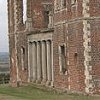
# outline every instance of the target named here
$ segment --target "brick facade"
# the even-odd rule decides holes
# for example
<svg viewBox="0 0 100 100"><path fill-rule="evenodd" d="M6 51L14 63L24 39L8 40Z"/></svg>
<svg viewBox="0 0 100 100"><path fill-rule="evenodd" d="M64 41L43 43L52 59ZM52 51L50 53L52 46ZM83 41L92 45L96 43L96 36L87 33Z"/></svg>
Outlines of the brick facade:
<svg viewBox="0 0 100 100"><path fill-rule="evenodd" d="M16 86L23 83L24 82L29 82L30 73L29 60L29 49L28 47L29 43L34 42L41 42L50 40L52 45L52 78L52 86L56 88L63 89L67 89L65 90L72 91L86 93L93 94L91 93L96 93L96 94L100 93L100 67L99 69L100 61L100 49L99 51L100 46L99 41L100 41L99 37L100 37L99 33L100 29L99 25L100 23L100 1L98 0L36 0L38 1L32 0L27 0L27 19L25 25L23 22L23 0L8 0L8 17L9 39L10 61L11 82L12 86ZM62 59L61 55L65 56L64 57L65 62L62 61ZM63 47L62 50L64 49L64 51L65 52L61 52L61 47ZM52 24L53 26L51 27L48 26ZM52 21L53 18L53 23Z"/></svg>

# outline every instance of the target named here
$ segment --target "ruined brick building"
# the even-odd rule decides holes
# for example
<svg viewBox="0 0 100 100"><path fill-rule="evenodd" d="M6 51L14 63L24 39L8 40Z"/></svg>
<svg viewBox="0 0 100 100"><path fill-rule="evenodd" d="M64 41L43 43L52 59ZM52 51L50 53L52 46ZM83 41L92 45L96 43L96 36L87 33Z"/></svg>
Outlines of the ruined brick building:
<svg viewBox="0 0 100 100"><path fill-rule="evenodd" d="M73 91L85 93L100 93L100 0L8 0L8 18L9 36L9 40L10 62L10 71L11 77L10 81L12 86L16 86L25 82L32 83L40 84L55 87L53 88L65 89L69 91ZM26 21L24 17L26 11ZM26 2L28 3L23 3Z"/></svg>

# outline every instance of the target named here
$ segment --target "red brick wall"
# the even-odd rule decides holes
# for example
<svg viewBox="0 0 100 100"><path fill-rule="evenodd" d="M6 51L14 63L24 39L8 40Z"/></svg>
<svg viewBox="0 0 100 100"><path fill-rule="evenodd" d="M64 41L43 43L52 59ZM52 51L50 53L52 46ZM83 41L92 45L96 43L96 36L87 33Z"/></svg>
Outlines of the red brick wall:
<svg viewBox="0 0 100 100"><path fill-rule="evenodd" d="M98 92L100 93L100 19L96 20L97 19L94 19L90 21L91 25L91 45L92 49L91 53L92 59L91 63L92 67L92 71L91 72L93 76L94 90L95 93L99 93Z"/></svg>
<svg viewBox="0 0 100 100"><path fill-rule="evenodd" d="M46 2L51 2L54 0L32 0L31 3L32 3L31 6L32 7L31 10L31 14L33 21L33 28L48 28L45 26L45 22L44 11L43 3Z"/></svg>
<svg viewBox="0 0 100 100"><path fill-rule="evenodd" d="M78 5L77 6L73 5L71 5L71 0L67 0L68 4L67 5L67 10L65 9L60 10L56 12L55 11L54 18L55 26L53 38L54 58L54 72L55 86L58 87L67 87L67 89L69 84L71 90L80 91L84 92L85 90L85 77L84 73L85 69L84 62L84 50L83 41L84 43L83 36L83 23L82 18L83 16L82 11L83 13L83 8L82 6L83 0L76 0L78 1ZM88 20L90 24L91 41L90 45L92 49L91 53L90 54L92 58L92 60L90 64L93 67L91 73L90 71L90 75L92 75L93 79L94 89L93 91L94 93L98 93L100 90L100 82L99 84L100 78L100 70L99 66L100 60L99 54L100 50L99 51L100 46L99 44L100 38L99 40L100 34L99 36L100 26L100 18L92 18L92 20ZM66 61L69 60L68 71L68 75L64 76L60 75L59 72L60 68L59 63L59 55L58 48L60 43L63 43L68 44L67 51L65 51L69 53L69 58L66 58ZM100 1L98 0L90 0L89 7L90 5L89 10L90 16L88 19L91 17L99 17L100 13L100 9L99 5ZM76 52L77 54L77 66L75 66L74 56ZM65 29L61 27L62 23L66 23L68 24L68 28L67 26ZM66 37L66 36L68 36L68 42ZM79 19L77 18L81 18L81 20ZM69 79L70 77L70 81L69 83ZM63 25L64 26L65 24Z"/></svg>
<svg viewBox="0 0 100 100"><path fill-rule="evenodd" d="M82 91L84 91L85 84L84 83L84 77L85 79L84 72L84 54L83 39L83 26L82 21L78 21L80 22L75 22L71 24L69 24L68 29L68 35L69 39L68 43L69 43L68 49L69 55L69 65L68 69L69 67L69 72L70 82L71 90ZM77 53L77 62L75 62L75 53Z"/></svg>
<svg viewBox="0 0 100 100"><path fill-rule="evenodd" d="M57 26L55 27L55 31L53 35L53 58L54 62L53 60L54 68L54 86L58 88L63 88L61 87L65 88L64 87L68 88L68 75L60 75L59 59L59 44L64 43L65 43L66 37L65 36L66 34L62 31L66 31L61 28L63 28L66 26L64 25L61 27L62 26Z"/></svg>
<svg viewBox="0 0 100 100"><path fill-rule="evenodd" d="M55 31L53 37L53 55L54 63L53 61L54 65L54 83L55 87L63 88L66 87L67 89L70 84L70 89L74 91L84 91L85 84L84 83L84 77L85 79L84 72L84 55L83 38L83 26L82 21L78 21L80 22L69 23L67 28L65 23L64 25L63 23L63 26L57 25L59 26L55 26ZM67 75L62 75L60 74L59 57L59 46L61 43L65 43L66 45L66 59L65 57L66 61ZM77 62L75 62L75 53L77 53ZM69 66L67 63L69 60ZM67 39L68 36L68 41Z"/></svg>
<svg viewBox="0 0 100 100"><path fill-rule="evenodd" d="M77 19L81 17L83 17L82 12L83 8L82 7L82 0L78 0L78 6L74 5L71 5L71 4L70 0L67 0L68 4L67 5L67 9L68 10L64 9L61 11L55 12L54 17L54 22L55 24L53 38L53 55L54 63L53 61L54 67L54 83L55 87L60 88L64 88L65 86L68 90L68 87L70 87L70 90L74 91L78 91L83 92L85 91L85 85L84 64L84 55L83 38L83 22L81 20L75 21L75 19ZM69 74L65 75L60 75L59 70L60 72L59 59L59 49L58 51L59 46L61 43L65 43L66 45L66 67L68 71L66 72ZM75 58L75 53L77 53L77 58ZM67 61L69 61L69 65L68 66ZM77 62L74 60L77 59ZM64 22L64 24L61 23ZM59 22L59 26L58 24Z"/></svg>
<svg viewBox="0 0 100 100"><path fill-rule="evenodd" d="M27 82L28 80L28 55L27 57L28 53L28 46L27 41L26 32L22 32L18 33L17 47L17 49L18 55L17 53L18 59L18 64L19 74L19 78L20 78L22 82ZM21 51L22 47L24 47L25 51L25 52L24 56L25 54L24 60L24 64L23 65L25 66L22 66L22 61L21 54L22 56ZM23 68L24 68L24 69L23 70Z"/></svg>
<svg viewBox="0 0 100 100"><path fill-rule="evenodd" d="M83 1L84 0L76 0L78 1L76 5L71 5L71 0L66 0L67 4L67 9L62 9L62 11L59 11L55 12L54 17L54 21L55 27L54 25L53 44L53 55L54 75L54 86L58 88L64 88L69 89L73 91L78 91L85 92L85 77L84 73L85 69L84 64L84 60L83 33L83 23L82 19L80 20L79 18L83 18L83 13L82 15L83 9L82 5ZM15 26L14 19L14 12L13 5L14 7L13 3L12 6L8 5L8 10L10 6L12 9L11 13L13 14L11 16L9 10L8 12L9 34L9 48L10 52L11 76L11 83L13 83L13 85L16 85L17 80L16 71L16 62L18 60L19 76L20 80L26 82L28 78L28 73L27 48L28 50L27 43L27 38L26 33L23 28L24 26L21 25L19 31L23 31L16 34L18 35L17 39L17 52L18 52L17 56L17 60L16 59L15 41L14 24ZM90 54L92 58L91 64L90 64L92 67L92 71L89 73L92 75L94 87L94 93L96 93L100 92L100 66L100 49L99 51L100 46L99 41L100 43L100 32L100 18L92 18L92 20L88 20L90 24L91 40L91 44L92 50ZM28 17L32 17L33 25L34 28L38 28L40 29L45 28L43 10L44 10L43 7L42 2L46 1L44 0L29 0L30 2L31 3L28 2L29 7L28 8L29 12L27 12L28 16L27 14ZM66 52L65 54L67 73L66 75L61 75L59 71L60 71L59 60L59 45L62 44L63 42L66 46ZM90 13L90 17L99 17L100 15L100 0L90 0L89 6L90 6L88 14L89 13ZM21 57L21 46L24 46L25 48L26 53L25 54L25 70L22 70ZM10 23L10 16L12 19L12 26ZM77 55L77 56L74 55L78 54Z"/></svg>
<svg viewBox="0 0 100 100"><path fill-rule="evenodd" d="M89 3L90 7L90 12L89 12L91 17L95 16L93 17L99 17L100 15L100 0L90 0L90 5Z"/></svg>

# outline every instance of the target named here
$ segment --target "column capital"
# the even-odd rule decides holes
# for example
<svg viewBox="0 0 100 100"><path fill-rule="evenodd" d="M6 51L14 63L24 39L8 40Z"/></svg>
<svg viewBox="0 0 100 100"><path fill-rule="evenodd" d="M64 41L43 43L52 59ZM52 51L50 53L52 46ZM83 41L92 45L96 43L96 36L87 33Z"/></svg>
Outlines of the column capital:
<svg viewBox="0 0 100 100"><path fill-rule="evenodd" d="M51 42L51 40L46 40L46 44L50 44Z"/></svg>
<svg viewBox="0 0 100 100"><path fill-rule="evenodd" d="M41 42L42 41L37 41L37 44L40 44Z"/></svg>
<svg viewBox="0 0 100 100"><path fill-rule="evenodd" d="M47 41L45 40L40 41L43 43Z"/></svg>

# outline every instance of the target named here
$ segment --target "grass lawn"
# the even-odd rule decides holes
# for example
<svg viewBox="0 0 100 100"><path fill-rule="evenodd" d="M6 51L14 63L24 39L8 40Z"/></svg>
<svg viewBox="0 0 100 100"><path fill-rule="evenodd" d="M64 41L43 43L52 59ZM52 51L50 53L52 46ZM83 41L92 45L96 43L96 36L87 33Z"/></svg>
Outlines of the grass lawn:
<svg viewBox="0 0 100 100"><path fill-rule="evenodd" d="M53 91L49 91L49 92L45 90L39 89L38 89L35 87L31 85L17 88L13 88L9 86L5 85L0 85L0 100L100 100L100 99L99 95L98 97L94 97L86 96L75 94L71 94L63 93L65 94L54 93Z"/></svg>
<svg viewBox="0 0 100 100"><path fill-rule="evenodd" d="M17 97L6 95L0 94L0 100L26 100L18 97Z"/></svg>

